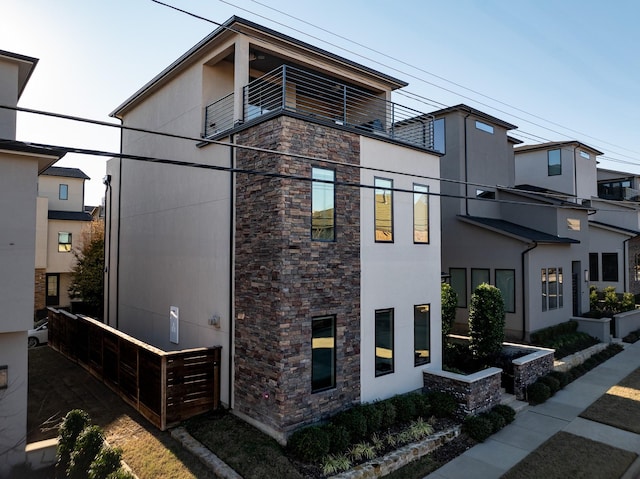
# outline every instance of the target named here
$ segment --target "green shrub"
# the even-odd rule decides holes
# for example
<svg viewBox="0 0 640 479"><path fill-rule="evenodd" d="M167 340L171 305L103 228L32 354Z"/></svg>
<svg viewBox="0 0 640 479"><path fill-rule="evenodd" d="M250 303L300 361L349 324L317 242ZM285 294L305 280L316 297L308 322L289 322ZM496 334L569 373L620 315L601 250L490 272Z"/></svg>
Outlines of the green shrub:
<svg viewBox="0 0 640 479"><path fill-rule="evenodd" d="M501 353L504 336L505 317L504 308L504 302L500 290L494 286L484 283L477 287L472 295L469 310L469 332L470 338L469 347L474 357L487 365Z"/></svg>
<svg viewBox="0 0 640 479"><path fill-rule="evenodd" d="M549 387L545 384L539 381L535 382L527 387L527 396L530 403L535 404L540 404L545 402L551 395Z"/></svg>
<svg viewBox="0 0 640 479"><path fill-rule="evenodd" d="M121 468L112 473L107 476L107 479L135 479L134 475L128 471Z"/></svg>
<svg viewBox="0 0 640 479"><path fill-rule="evenodd" d="M429 418L432 414L432 409L428 398L425 394L421 393L416 393L411 395L414 402L415 406L416 417L420 417L424 419Z"/></svg>
<svg viewBox="0 0 640 479"><path fill-rule="evenodd" d="M367 435L371 435L382 430L382 426L383 412L381 407L378 407L377 403L368 403L360 406L361 411L365 418L367 427Z"/></svg>
<svg viewBox="0 0 640 479"><path fill-rule="evenodd" d="M367 421L360 407L354 407L338 414L331 419L331 422L336 425L344 427L349 434L351 444L352 443L360 442L360 441L367 437Z"/></svg>
<svg viewBox="0 0 640 479"><path fill-rule="evenodd" d="M104 443L104 434L99 426L94 425L85 427L78 437L75 444L74 451L72 452L67 474L70 479L85 479L92 463L102 448Z"/></svg>
<svg viewBox="0 0 640 479"><path fill-rule="evenodd" d="M340 454L346 450L350 443L350 434L343 426L330 423L322 427L324 428L329 440L329 452L333 454Z"/></svg>
<svg viewBox="0 0 640 479"><path fill-rule="evenodd" d="M470 437L479 442L484 442L492 433L492 424L488 418L480 416L469 416L463 421L462 430Z"/></svg>
<svg viewBox="0 0 640 479"><path fill-rule="evenodd" d="M381 431L385 431L389 429L395 425L396 421L396 410L394 404L389 400L384 400L375 404L379 407L382 412L382 418Z"/></svg>
<svg viewBox="0 0 640 479"><path fill-rule="evenodd" d="M492 433L495 433L501 430L506 424L506 420L502 415L498 413L493 411L489 411L481 414L480 416L488 419L491 424L492 428Z"/></svg>
<svg viewBox="0 0 640 479"><path fill-rule="evenodd" d="M312 463L320 462L329 452L330 448L329 438L326 430L318 426L311 426L299 430L293 433L288 442L288 448L294 456L305 462Z"/></svg>
<svg viewBox="0 0 640 479"><path fill-rule="evenodd" d="M511 423L515 420L516 412L511 406L499 404L492 408L492 412L499 414L504 418L506 425Z"/></svg>
<svg viewBox="0 0 640 479"><path fill-rule="evenodd" d="M403 424L408 423L415 419L416 415L415 402L411 396L407 394L395 395L391 400L395 407L396 411L396 422Z"/></svg>
<svg viewBox="0 0 640 479"><path fill-rule="evenodd" d="M592 356L586 359L583 364L584 367L587 371L592 369L599 365L602 361Z"/></svg>
<svg viewBox="0 0 640 479"><path fill-rule="evenodd" d="M531 343L542 346L548 344L556 338L560 336L573 334L573 333L577 332L578 325L577 321L569 321L562 323L536 331L531 334Z"/></svg>
<svg viewBox="0 0 640 479"><path fill-rule="evenodd" d="M455 320L457 304L458 301L457 294L451 285L447 283L441 283L441 309L443 345L447 343L447 338L451 331Z"/></svg>
<svg viewBox="0 0 640 479"><path fill-rule="evenodd" d="M544 384L548 387L550 391L550 395L552 396L561 389L559 380L550 375L546 375L538 379L538 381L543 383Z"/></svg>
<svg viewBox="0 0 640 479"><path fill-rule="evenodd" d="M450 417L456 412L458 405L455 399L449 394L437 391L431 391L425 394L429 403L433 415L439 418Z"/></svg>
<svg viewBox="0 0 640 479"><path fill-rule="evenodd" d="M90 424L90 417L86 412L80 409L73 409L66 414L59 428L56 469L59 474L65 474L69 465L72 453L74 449L77 438L84 428Z"/></svg>
<svg viewBox="0 0 640 479"><path fill-rule="evenodd" d="M565 387L569 382L569 376L567 372L559 371L550 371L549 376L556 378L558 381L561 389Z"/></svg>
<svg viewBox="0 0 640 479"><path fill-rule="evenodd" d="M109 475L119 469L121 466L122 448L103 447L97 455L92 463L91 463L88 474L88 479L106 479Z"/></svg>

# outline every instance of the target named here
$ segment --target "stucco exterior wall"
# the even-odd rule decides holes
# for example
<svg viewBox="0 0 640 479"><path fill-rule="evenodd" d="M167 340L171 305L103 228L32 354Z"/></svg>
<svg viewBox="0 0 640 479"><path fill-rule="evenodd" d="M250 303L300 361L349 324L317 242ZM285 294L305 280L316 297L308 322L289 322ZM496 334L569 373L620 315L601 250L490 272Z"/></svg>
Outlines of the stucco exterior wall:
<svg viewBox="0 0 640 479"><path fill-rule="evenodd" d="M413 194L404 192L393 192L394 243L376 243L374 223L374 189L364 188L360 191L361 251L362 276L361 299L361 379L362 401L367 402L420 388L423 380L422 373L424 369L441 369L440 263L440 211L439 198L436 194L429 197L429 244L413 244ZM360 174L360 182L365 185L374 185L374 177L393 179L393 187L412 192L414 183L429 186L429 192L439 193L439 185L436 179L419 178L411 175L421 175L432 178L439 177L439 160L437 156L362 137L361 142L361 158L362 166L374 168L391 169L402 174L377 172L363 169ZM383 376L375 377L375 310L394 307L394 372ZM414 305L431 304L431 363L425 366L414 366L413 319Z"/></svg>
<svg viewBox="0 0 640 479"><path fill-rule="evenodd" d="M0 104L10 106L16 106L18 98L19 74L19 68L17 63L13 61L8 61L0 58ZM0 109L0 138L16 139L16 111L5 109Z"/></svg>
<svg viewBox="0 0 640 479"><path fill-rule="evenodd" d="M556 148L551 146L549 150L560 149L561 153L561 174L549 176L548 171L548 150L538 150L518 152L516 148L515 161L515 174L516 184L529 184L572 195L576 193L575 182L575 164L573 154L574 148L569 146L559 146Z"/></svg>
<svg viewBox="0 0 640 479"><path fill-rule="evenodd" d="M48 209L56 211L67 211L82 212L84 208L84 180L80 178L41 175L38 179L38 196L48 198L49 202ZM68 186L68 200L60 200L59 187L62 183Z"/></svg>
<svg viewBox="0 0 640 479"><path fill-rule="evenodd" d="M628 245L624 242L631 237L608 229L602 228L594 225L589 228L589 245L590 253L598 253L598 280L589 283L601 291L606 287L611 286L615 287L617 292L621 293L628 290L625 284L625 278L635 278L635 274L632 267L634 256L627 251ZM603 281L602 276L602 253L617 253L618 275L618 281ZM631 271L632 275L628 275Z"/></svg>

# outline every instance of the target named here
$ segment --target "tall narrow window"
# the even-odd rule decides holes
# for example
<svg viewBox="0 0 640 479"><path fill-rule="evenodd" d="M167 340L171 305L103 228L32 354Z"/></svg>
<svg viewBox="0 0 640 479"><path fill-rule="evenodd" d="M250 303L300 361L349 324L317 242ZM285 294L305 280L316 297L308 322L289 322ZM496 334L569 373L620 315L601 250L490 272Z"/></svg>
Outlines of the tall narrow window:
<svg viewBox="0 0 640 479"><path fill-rule="evenodd" d="M598 253L589 253L589 281L599 281L599 266Z"/></svg>
<svg viewBox="0 0 640 479"><path fill-rule="evenodd" d="M374 182L375 186L375 207L374 211L375 219L375 242L393 242L393 180L380 178L375 178Z"/></svg>
<svg viewBox="0 0 640 479"><path fill-rule="evenodd" d="M558 308L558 283L557 270L554 268L549 268L547 271L548 295L548 308L549 310Z"/></svg>
<svg viewBox="0 0 640 479"><path fill-rule="evenodd" d="M394 331L393 309L385 309L375 311L375 375L380 376L394 372Z"/></svg>
<svg viewBox="0 0 640 479"><path fill-rule="evenodd" d="M474 292L477 287L481 284L490 282L490 269L481 269L471 268L471 291Z"/></svg>
<svg viewBox="0 0 640 479"><path fill-rule="evenodd" d="M457 295L457 306L463 308L467 308L467 277L465 268L450 268L449 272L450 274L450 283L453 289Z"/></svg>
<svg viewBox="0 0 640 479"><path fill-rule="evenodd" d="M72 242L72 234L67 232L58 232L58 252L71 252Z"/></svg>
<svg viewBox="0 0 640 479"><path fill-rule="evenodd" d="M59 199L62 200L68 200L68 185L66 184L60 184L59 187Z"/></svg>
<svg viewBox="0 0 640 479"><path fill-rule="evenodd" d="M542 268L541 272L541 276L542 306L542 312L547 311L548 307L548 297L547 276L547 272L546 268Z"/></svg>
<svg viewBox="0 0 640 479"><path fill-rule="evenodd" d="M602 281L609 281L618 282L618 253L602 253Z"/></svg>
<svg viewBox="0 0 640 479"><path fill-rule="evenodd" d="M640 281L640 253L636 253L634 257L635 259L634 271L635 271L634 277L636 281Z"/></svg>
<svg viewBox="0 0 640 479"><path fill-rule="evenodd" d="M317 392L333 388L335 387L336 364L335 355L335 316L325 316L312 319L312 392Z"/></svg>
<svg viewBox="0 0 640 479"><path fill-rule="evenodd" d="M495 274L495 286L501 291L504 303L504 308L505 312L515 313L515 270L511 269L496 269Z"/></svg>
<svg viewBox="0 0 640 479"><path fill-rule="evenodd" d="M558 149L554 150L548 150L548 176L552 176L561 175L562 171L561 166L561 150Z"/></svg>
<svg viewBox="0 0 640 479"><path fill-rule="evenodd" d="M440 119L433 120L434 147L433 148L434 150L444 154L446 153L445 120L444 118Z"/></svg>
<svg viewBox="0 0 640 479"><path fill-rule="evenodd" d="M542 268L541 272L542 284L542 311L544 311L563 308L563 268Z"/></svg>
<svg viewBox="0 0 640 479"><path fill-rule="evenodd" d="M422 185L414 184L413 188L414 216L414 243L429 243L429 199L428 195L429 187Z"/></svg>
<svg viewBox="0 0 640 479"><path fill-rule="evenodd" d="M312 181L312 239L320 241L335 241L335 171L333 170L318 168L312 168L312 179L317 181Z"/></svg>
<svg viewBox="0 0 640 479"><path fill-rule="evenodd" d="M426 304L422 305L414 306L414 365L417 366L429 363L430 361L430 305Z"/></svg>

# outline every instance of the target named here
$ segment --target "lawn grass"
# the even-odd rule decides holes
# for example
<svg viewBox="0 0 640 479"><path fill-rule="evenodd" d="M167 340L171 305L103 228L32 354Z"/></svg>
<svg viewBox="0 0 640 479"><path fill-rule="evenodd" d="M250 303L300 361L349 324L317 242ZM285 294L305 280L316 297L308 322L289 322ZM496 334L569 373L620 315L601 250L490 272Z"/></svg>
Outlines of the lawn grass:
<svg viewBox="0 0 640 479"><path fill-rule="evenodd" d="M557 433L539 447L506 473L500 479L555 479L578 478L585 479L620 478L631 465L636 458L638 454L613 447L609 445L561 431Z"/></svg>
<svg viewBox="0 0 640 479"><path fill-rule="evenodd" d="M597 399L593 404L579 415L583 418L612 426L621 429L640 434L640 369L636 369L619 383L608 390L606 394Z"/></svg>
<svg viewBox="0 0 640 479"><path fill-rule="evenodd" d="M260 479L267 478L290 479L300 479L304 477L286 456L282 447L272 438L231 414L225 413L216 413L200 416L186 422L186 428L191 435L213 452L228 465L236 471L245 479Z"/></svg>

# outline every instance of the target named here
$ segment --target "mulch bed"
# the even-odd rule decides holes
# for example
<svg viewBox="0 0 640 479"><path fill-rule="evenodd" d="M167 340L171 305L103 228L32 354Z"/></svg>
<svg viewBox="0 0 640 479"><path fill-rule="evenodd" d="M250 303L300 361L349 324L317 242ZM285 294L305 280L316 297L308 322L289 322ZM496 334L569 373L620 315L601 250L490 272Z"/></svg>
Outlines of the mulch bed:
<svg viewBox="0 0 640 479"><path fill-rule="evenodd" d="M584 411L580 415L580 417L597 422L635 433L640 435L640 369L637 369L626 377L619 383L611 388Z"/></svg>
<svg viewBox="0 0 640 479"><path fill-rule="evenodd" d="M500 479L557 479L576 478L587 479L620 478L627 470L636 458L638 454L613 447L609 445L561 431L557 433L539 447L506 473Z"/></svg>

